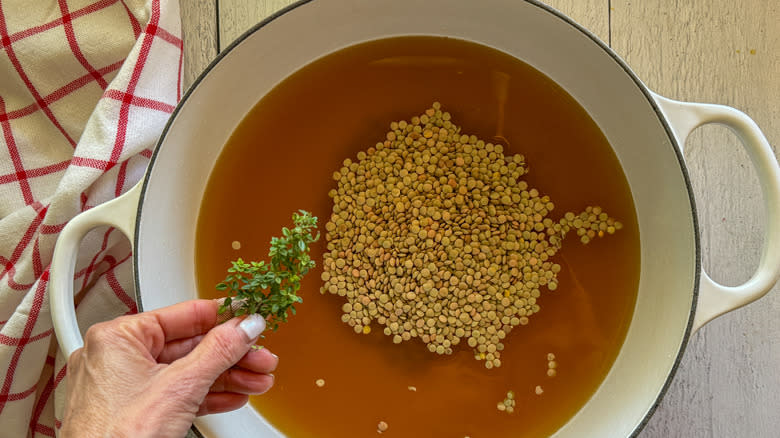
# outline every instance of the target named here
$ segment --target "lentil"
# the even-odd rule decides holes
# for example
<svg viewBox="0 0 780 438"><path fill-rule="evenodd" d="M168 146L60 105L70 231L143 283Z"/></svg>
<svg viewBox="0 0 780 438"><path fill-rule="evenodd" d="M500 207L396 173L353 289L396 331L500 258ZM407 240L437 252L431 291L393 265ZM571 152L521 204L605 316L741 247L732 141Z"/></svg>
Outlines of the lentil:
<svg viewBox="0 0 780 438"><path fill-rule="evenodd" d="M556 369L558 364L557 363L555 359L556 358L554 354L552 353L548 353L547 356L548 364L548 368L546 373L548 377L554 377L558 374Z"/></svg>
<svg viewBox="0 0 780 438"><path fill-rule="evenodd" d="M516 405L516 400L514 400L514 392L510 390L507 393L503 401L497 403L497 410L508 413L512 414Z"/></svg>

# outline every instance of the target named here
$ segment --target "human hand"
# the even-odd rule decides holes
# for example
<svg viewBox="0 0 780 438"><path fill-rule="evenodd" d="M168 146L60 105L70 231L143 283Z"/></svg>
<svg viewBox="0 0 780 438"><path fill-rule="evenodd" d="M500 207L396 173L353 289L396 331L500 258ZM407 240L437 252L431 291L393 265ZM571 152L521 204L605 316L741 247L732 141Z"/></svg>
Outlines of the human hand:
<svg viewBox="0 0 780 438"><path fill-rule="evenodd" d="M270 389L274 380L272 373L278 363L278 358L266 349L255 350L250 348L266 326L262 316L253 315L243 319L235 318L217 326L217 302L210 300L192 300L154 311L121 317L91 326L85 335L84 346L69 357L65 414L59 437L184 437L196 416L233 410L243 406L248 401L248 394L260 394Z"/></svg>

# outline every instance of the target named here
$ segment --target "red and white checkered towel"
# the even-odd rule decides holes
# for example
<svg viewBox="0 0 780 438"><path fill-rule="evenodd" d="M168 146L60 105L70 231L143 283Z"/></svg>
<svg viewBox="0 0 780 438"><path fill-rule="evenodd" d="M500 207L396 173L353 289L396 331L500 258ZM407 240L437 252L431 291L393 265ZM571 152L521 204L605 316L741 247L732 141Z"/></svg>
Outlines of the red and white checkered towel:
<svg viewBox="0 0 780 438"><path fill-rule="evenodd" d="M76 214L122 194L141 178L160 132L181 95L182 43L177 0L0 0L0 243L0 437L54 436L55 410L61 412L66 371L53 331L46 288L52 252L59 230ZM76 269L77 313L82 326L137 310L132 297L130 245L119 231L105 228L93 231L83 243Z"/></svg>

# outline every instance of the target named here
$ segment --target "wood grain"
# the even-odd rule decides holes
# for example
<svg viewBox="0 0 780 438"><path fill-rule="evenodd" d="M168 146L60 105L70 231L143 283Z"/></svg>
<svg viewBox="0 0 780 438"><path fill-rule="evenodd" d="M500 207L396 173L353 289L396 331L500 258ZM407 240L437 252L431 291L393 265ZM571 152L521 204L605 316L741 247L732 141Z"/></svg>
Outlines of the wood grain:
<svg viewBox="0 0 780 438"><path fill-rule="evenodd" d="M566 14L610 44L652 89L671 98L727 104L742 110L755 119L772 144L780 142L780 108L775 101L780 94L780 26L780 7L776 1L744 0L736 7L734 0L548 0L548 4ZM715 320L692 338L679 371L659 409L640 436L644 438L689 437L699 438L774 437L780 429L780 371L780 297L777 286L767 297L754 304ZM703 263L713 278L731 286L748 279L759 259L765 226L760 190L751 164L734 135L724 128L708 126L697 130L688 141L686 155L697 200L703 239ZM185 87L216 54L218 45L223 48L247 29L293 0L216 0L220 3L181 0L182 22L185 38Z"/></svg>
<svg viewBox="0 0 780 438"><path fill-rule="evenodd" d="M612 46L651 88L668 97L684 100L720 103L742 109L757 122L772 144L780 142L780 107L776 104L780 91L780 51L780 10L777 3L752 0L736 3L726 0L694 1L653 0L647 1L612 0ZM663 403L641 437L776 437L780 428L780 375L777 368L780 363L780 297L776 288L767 297L752 305L715 320L692 338L680 369ZM765 224L760 188L749 160L736 137L725 128L709 126L700 129L688 140L686 155L695 192L703 240L703 261L705 269L717 281L730 285L742 283L752 274L761 253Z"/></svg>
<svg viewBox="0 0 780 438"><path fill-rule="evenodd" d="M294 2L294 0L267 0L263 1L249 0L219 0L220 30L220 44L223 48L252 26L268 16ZM550 0L545 2L554 8L562 12L593 32L606 42L609 34L608 19L608 0Z"/></svg>
<svg viewBox="0 0 780 438"><path fill-rule="evenodd" d="M252 0L219 0L220 28L220 37L221 47L225 47L247 30L255 24L277 11L295 2L295 0L266 0L262 1Z"/></svg>
<svg viewBox="0 0 780 438"><path fill-rule="evenodd" d="M183 89L187 89L208 64L218 54L217 35L216 2L212 1L180 0L182 28L184 45L183 74Z"/></svg>
<svg viewBox="0 0 780 438"><path fill-rule="evenodd" d="M543 0L543 2L563 13L596 35L603 41L609 43L609 4L608 0Z"/></svg>

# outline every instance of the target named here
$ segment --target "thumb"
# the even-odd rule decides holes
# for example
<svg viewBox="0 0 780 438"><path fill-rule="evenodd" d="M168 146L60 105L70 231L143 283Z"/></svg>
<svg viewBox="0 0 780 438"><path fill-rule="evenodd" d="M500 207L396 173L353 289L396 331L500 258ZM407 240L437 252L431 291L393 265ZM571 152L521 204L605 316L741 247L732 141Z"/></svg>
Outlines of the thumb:
<svg viewBox="0 0 780 438"><path fill-rule="evenodd" d="M243 319L237 318L232 319L211 329L191 352L184 359L188 362L187 367L198 369L199 376L213 381L221 374L236 363L247 353L258 337L265 329L266 323L262 316L257 314L252 314Z"/></svg>

